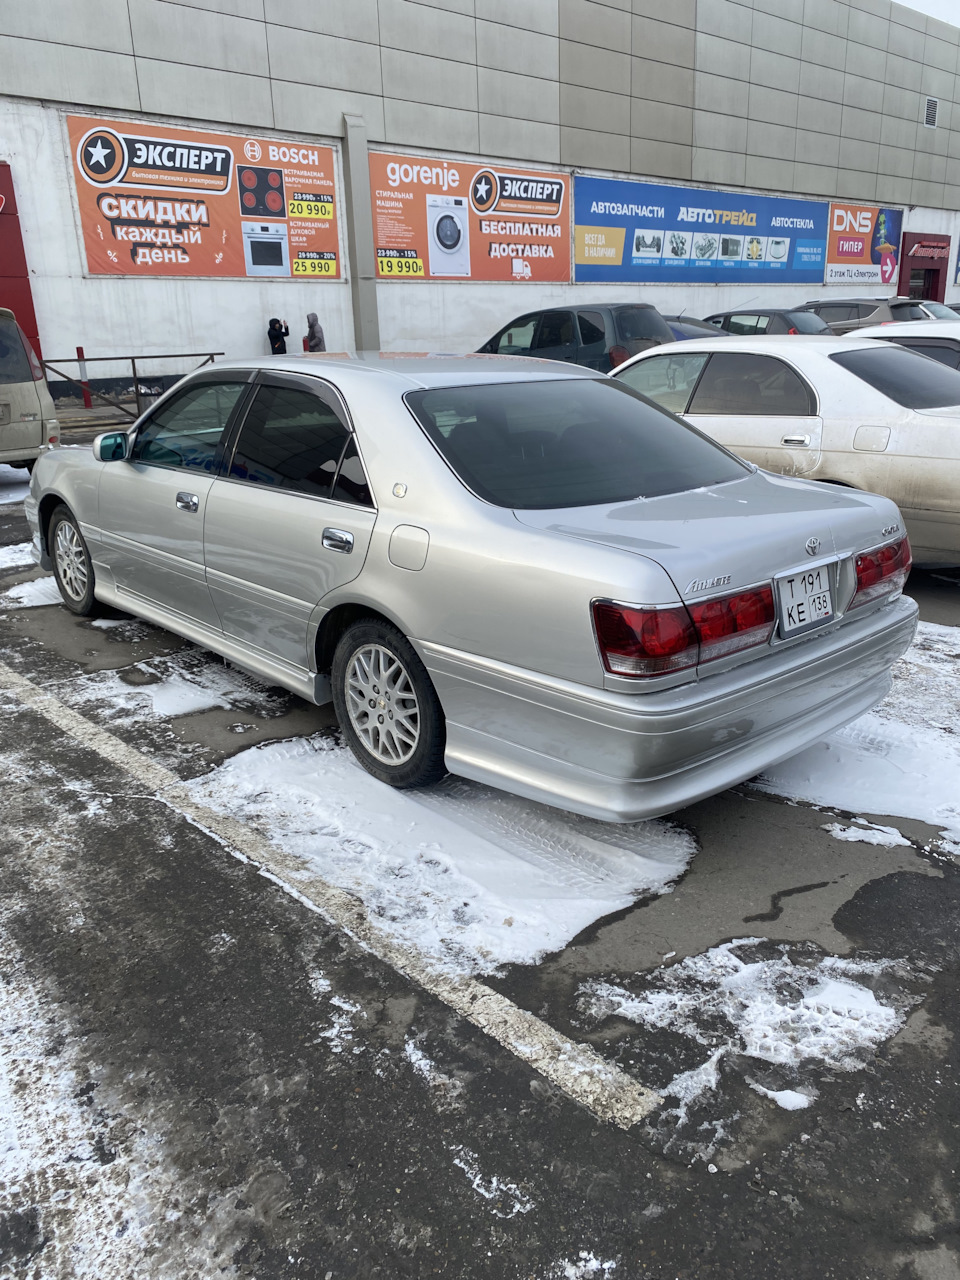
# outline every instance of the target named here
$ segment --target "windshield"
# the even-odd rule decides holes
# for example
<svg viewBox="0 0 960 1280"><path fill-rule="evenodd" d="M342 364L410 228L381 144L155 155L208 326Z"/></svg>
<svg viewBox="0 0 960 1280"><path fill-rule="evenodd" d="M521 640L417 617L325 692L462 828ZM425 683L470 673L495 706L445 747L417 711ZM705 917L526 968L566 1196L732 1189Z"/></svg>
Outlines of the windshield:
<svg viewBox="0 0 960 1280"><path fill-rule="evenodd" d="M407 393L404 399L439 452L465 484L480 497L498 506L522 509L544 509L604 504L663 495L743 478L748 467L694 429L664 412L628 387L611 380L586 378L445 388Z"/></svg>
<svg viewBox="0 0 960 1280"><path fill-rule="evenodd" d="M832 353L831 359L896 403L911 409L928 409L960 405L960 372L907 348L884 342L874 350L857 350Z"/></svg>
<svg viewBox="0 0 960 1280"><path fill-rule="evenodd" d="M787 312L788 323L802 334L807 333L811 334L818 333L831 332L828 325L818 316L812 312L800 311Z"/></svg>
<svg viewBox="0 0 960 1280"><path fill-rule="evenodd" d="M616 312L618 330L622 340L645 340L654 339L662 341L673 341L673 335L659 312L652 307L623 307Z"/></svg>
<svg viewBox="0 0 960 1280"><path fill-rule="evenodd" d="M33 376L17 323L7 316L0 315L0 385L4 385L33 382Z"/></svg>
<svg viewBox="0 0 960 1280"><path fill-rule="evenodd" d="M924 299L922 303L923 309L935 318L955 321L957 318L957 313L943 303Z"/></svg>

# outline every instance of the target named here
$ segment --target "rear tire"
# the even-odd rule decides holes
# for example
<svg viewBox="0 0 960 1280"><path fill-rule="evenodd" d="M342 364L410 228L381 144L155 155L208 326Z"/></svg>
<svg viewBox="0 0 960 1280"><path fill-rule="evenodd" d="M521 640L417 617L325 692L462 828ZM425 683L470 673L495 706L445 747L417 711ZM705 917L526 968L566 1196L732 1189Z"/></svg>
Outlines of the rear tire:
<svg viewBox="0 0 960 1280"><path fill-rule="evenodd" d="M394 626L372 617L353 623L342 635L333 657L331 679L334 705L344 739L363 768L380 780L399 789L431 785L444 777L445 721L440 703L427 671L407 639Z"/></svg>
<svg viewBox="0 0 960 1280"><path fill-rule="evenodd" d="M11 462L7 464L14 469L26 469L30 475L32 474L35 464L36 459L32 459L28 460L24 460Z"/></svg>
<svg viewBox="0 0 960 1280"><path fill-rule="evenodd" d="M53 563L54 573L63 603L68 610L79 616L90 617L99 614L100 606L94 595L95 576L91 557L77 520L66 505L61 504L53 511L47 533L47 545Z"/></svg>

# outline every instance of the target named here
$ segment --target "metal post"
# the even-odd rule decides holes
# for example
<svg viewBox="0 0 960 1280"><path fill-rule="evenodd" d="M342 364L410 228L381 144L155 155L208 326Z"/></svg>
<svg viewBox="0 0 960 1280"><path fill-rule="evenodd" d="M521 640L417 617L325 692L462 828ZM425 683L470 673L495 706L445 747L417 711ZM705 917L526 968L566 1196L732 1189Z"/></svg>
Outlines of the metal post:
<svg viewBox="0 0 960 1280"><path fill-rule="evenodd" d="M92 408L92 400L90 392L83 347L77 345L76 353L79 364L80 381L82 390L84 407L88 409Z"/></svg>
<svg viewBox="0 0 960 1280"><path fill-rule="evenodd" d="M355 340L357 350L379 350L380 344L376 268L369 176L369 164L366 126L362 115L343 113L343 144L344 178L347 235Z"/></svg>
<svg viewBox="0 0 960 1280"><path fill-rule="evenodd" d="M133 376L137 415L138 419L142 414L141 397L135 357L131 357L131 364Z"/></svg>

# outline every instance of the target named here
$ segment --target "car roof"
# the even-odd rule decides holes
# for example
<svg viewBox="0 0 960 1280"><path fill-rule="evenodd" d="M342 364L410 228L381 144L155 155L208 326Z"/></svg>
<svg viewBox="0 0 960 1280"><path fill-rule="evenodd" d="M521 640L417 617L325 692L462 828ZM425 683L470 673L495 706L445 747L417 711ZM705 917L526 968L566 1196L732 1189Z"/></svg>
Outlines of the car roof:
<svg viewBox="0 0 960 1280"><path fill-rule="evenodd" d="M960 339L960 314L955 321L944 319L931 319L891 323L860 328L857 332L858 336L883 336L888 337L908 335L914 337L946 337Z"/></svg>
<svg viewBox="0 0 960 1280"><path fill-rule="evenodd" d="M205 373L234 369L277 371L325 377L340 385L367 383L374 377L382 383L393 381L400 393L415 388L431 388L514 381L554 381L566 378L605 378L606 375L582 366L527 357L480 354L447 354L363 351L355 353L343 352L257 356L247 360L229 360L202 367Z"/></svg>
<svg viewBox="0 0 960 1280"><path fill-rule="evenodd" d="M834 303L842 305L855 304L872 304L885 303L889 304L918 301L902 295L885 296L851 295L840 297L827 297L814 299L804 304L804 306L823 305Z"/></svg>
<svg viewBox="0 0 960 1280"><path fill-rule="evenodd" d="M768 307L761 307L745 306L737 308L733 307L710 314L717 315L733 315L738 314L761 315L772 315L787 314L804 308L797 306L772 308Z"/></svg>
<svg viewBox="0 0 960 1280"><path fill-rule="evenodd" d="M740 351L754 354L781 355L794 359L805 352L817 356L827 356L842 351L858 349L875 349L875 343L869 339L861 339L859 330L856 336L839 337L830 333L806 335L730 335L689 339L678 345L680 350L675 351L672 346L665 349L652 348L631 359L630 363L658 355L688 355L700 350L730 353Z"/></svg>

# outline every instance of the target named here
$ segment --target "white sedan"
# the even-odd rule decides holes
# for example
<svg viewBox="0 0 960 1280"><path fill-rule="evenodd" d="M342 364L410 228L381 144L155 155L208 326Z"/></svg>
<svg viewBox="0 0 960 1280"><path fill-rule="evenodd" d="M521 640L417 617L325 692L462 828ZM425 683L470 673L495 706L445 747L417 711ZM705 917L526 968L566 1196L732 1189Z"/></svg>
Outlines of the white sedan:
<svg viewBox="0 0 960 1280"><path fill-rule="evenodd" d="M809 336L696 339L646 352L619 366L613 375L759 467L775 472L836 483L888 496L898 504L904 517L916 561L960 564L960 371L901 345L857 337ZM934 322L901 327L933 330ZM882 326L884 337L892 326Z"/></svg>

